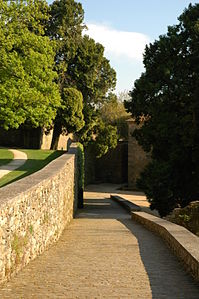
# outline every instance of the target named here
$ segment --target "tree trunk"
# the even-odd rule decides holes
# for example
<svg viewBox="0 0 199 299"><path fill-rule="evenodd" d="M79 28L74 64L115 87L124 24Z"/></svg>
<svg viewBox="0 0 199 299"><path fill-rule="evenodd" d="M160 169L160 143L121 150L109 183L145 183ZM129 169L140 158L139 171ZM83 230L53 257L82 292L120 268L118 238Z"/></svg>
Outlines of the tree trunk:
<svg viewBox="0 0 199 299"><path fill-rule="evenodd" d="M55 121L54 127L52 140L50 149L53 150L57 150L59 141L59 139L62 129L60 124L57 124Z"/></svg>

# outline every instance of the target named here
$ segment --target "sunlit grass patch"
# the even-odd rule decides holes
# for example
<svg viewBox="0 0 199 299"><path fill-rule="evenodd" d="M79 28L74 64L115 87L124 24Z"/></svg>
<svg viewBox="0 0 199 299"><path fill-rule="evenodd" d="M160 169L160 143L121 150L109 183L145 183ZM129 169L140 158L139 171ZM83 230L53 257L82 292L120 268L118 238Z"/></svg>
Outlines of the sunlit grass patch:
<svg viewBox="0 0 199 299"><path fill-rule="evenodd" d="M12 160L14 157L13 153L7 149L1 148L0 149L0 166L7 164L12 161Z"/></svg>
<svg viewBox="0 0 199 299"><path fill-rule="evenodd" d="M24 149L20 151L23 151L27 156L27 160L24 165L17 169L4 176L0 179L0 187L2 187L13 182L31 174L39 170L44 167L50 162L58 157L64 153L65 151L42 150L32 150L27 149L27 150Z"/></svg>

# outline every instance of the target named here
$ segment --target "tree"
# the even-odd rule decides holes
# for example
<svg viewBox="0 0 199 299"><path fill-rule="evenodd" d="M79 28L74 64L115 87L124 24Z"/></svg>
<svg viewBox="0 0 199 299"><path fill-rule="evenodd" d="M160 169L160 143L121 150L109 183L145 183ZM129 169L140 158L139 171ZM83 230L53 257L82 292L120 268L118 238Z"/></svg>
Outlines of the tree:
<svg viewBox="0 0 199 299"><path fill-rule="evenodd" d="M47 27L47 34L52 40L56 41L56 69L59 75L58 80L61 89L72 85L66 84L66 80L68 64L69 62L74 56L76 54L77 48L81 40L82 30L86 27L83 23L84 16L84 12L81 4L73 0L55 0L50 7L50 18Z"/></svg>
<svg viewBox="0 0 199 299"><path fill-rule="evenodd" d="M198 97L199 93L199 24L199 4L194 5L190 5L179 18L179 24L168 28L168 34L161 36L152 44L146 47L144 58L144 64L146 70L136 82L134 88L131 93L131 100L126 102L126 106L138 123L144 118L145 122L141 129L135 131L135 136L144 149L152 154L152 161L144 171L138 184L145 192L151 204L151 208L157 208L161 216L168 214L173 208L179 205L184 206L193 200L198 199L199 193L199 105Z"/></svg>
<svg viewBox="0 0 199 299"><path fill-rule="evenodd" d="M77 90L75 85L68 82L68 65L76 53L79 43L80 43L82 31L85 27L83 23L84 12L81 4L72 0L62 0L58 1L54 1L51 6L50 17L47 29L47 33L50 38L56 42L56 55L55 60L56 66L56 70L58 74L58 81L61 97L61 107L58 109L54 125L53 137L51 145L51 149L56 149L58 145L59 137L61 133L77 132L83 127L84 123L82 111L83 107L82 96L81 92Z"/></svg>
<svg viewBox="0 0 199 299"><path fill-rule="evenodd" d="M118 138L119 139L127 140L128 136L128 126L126 121L131 116L126 111L123 103L117 95L112 93L109 93L106 100L102 105L99 110L101 118L107 125L111 125L116 127L117 128Z"/></svg>
<svg viewBox="0 0 199 299"><path fill-rule="evenodd" d="M63 95L63 90L66 88L74 88L80 91L83 96L83 112L85 124L81 130L74 132L80 142L87 146L89 142L93 142L93 138L99 124L99 113L97 112L97 108L104 100L109 89L114 88L116 81L116 76L115 72L111 67L109 62L104 56L104 47L87 36L82 36L82 30L86 27L83 23L83 17L84 13L81 4L76 2L73 0L63 0L59 1L55 1L51 7L51 16L47 31L50 38L56 41L57 46L56 63L56 67L58 74L58 81L61 95ZM60 109L55 122L55 130L58 118L62 119L61 113L65 112L61 109ZM61 130L56 130L58 134Z"/></svg>
<svg viewBox="0 0 199 299"><path fill-rule="evenodd" d="M94 147L97 159L104 155L111 149L116 147L117 145L117 136L118 138L117 131L117 127L105 124L104 122L100 121L96 131L96 138L94 143Z"/></svg>
<svg viewBox="0 0 199 299"><path fill-rule="evenodd" d="M100 132L101 124L101 118L98 109L107 98L106 95L108 91L113 89L116 83L116 74L113 68L112 69L109 62L104 56L104 48L101 44L97 43L92 39L87 36L84 36L77 50L76 54L73 59L69 62L67 71L68 77L68 84L74 84L76 88L82 92L84 101L83 110L85 122L85 126L76 134L81 142L87 147L90 142L93 143L93 136L96 136L96 131ZM95 143L99 140L95 138Z"/></svg>
<svg viewBox="0 0 199 299"><path fill-rule="evenodd" d="M52 140L51 149L57 149L60 134L64 132L68 134L68 133L77 132L84 126L84 117L82 112L83 106L83 98L81 92L73 88L64 88L62 92L61 101L61 107L57 110L57 114L54 123L53 139Z"/></svg>
<svg viewBox="0 0 199 299"><path fill-rule="evenodd" d="M70 61L68 65L66 84L74 84L76 88L82 92L84 100L85 105L90 104L91 106L98 105L105 99L107 92L115 87L116 83L116 74L113 68L112 69L109 62L104 56L104 48L101 44L97 43L91 38L86 35L82 37L75 55Z"/></svg>
<svg viewBox="0 0 199 299"><path fill-rule="evenodd" d="M33 1L29 0L23 1L4 1L0 0L0 54L1 58L0 67L0 126L6 129L13 128L17 128L23 124L34 127L49 125L55 117L57 108L60 103L59 89L54 81L57 75L53 70L55 53L53 49L53 44L48 37L44 37L44 26L48 18L48 7L45 1L41 1L37 0Z"/></svg>

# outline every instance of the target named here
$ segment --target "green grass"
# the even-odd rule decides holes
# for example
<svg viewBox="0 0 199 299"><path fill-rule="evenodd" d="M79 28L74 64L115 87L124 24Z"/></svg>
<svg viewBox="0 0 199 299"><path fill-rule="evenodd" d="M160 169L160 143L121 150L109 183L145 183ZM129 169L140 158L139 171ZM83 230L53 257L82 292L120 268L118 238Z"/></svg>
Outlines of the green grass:
<svg viewBox="0 0 199 299"><path fill-rule="evenodd" d="M12 160L14 156L12 152L7 149L0 149L0 166L7 164L12 161Z"/></svg>
<svg viewBox="0 0 199 299"><path fill-rule="evenodd" d="M65 151L42 150L24 150L24 149L20 151L22 151L27 154L27 156L28 160L19 168L18 169L11 172L0 179L0 187L2 187L13 182L31 174L39 170L44 167L50 162L58 157L64 153Z"/></svg>

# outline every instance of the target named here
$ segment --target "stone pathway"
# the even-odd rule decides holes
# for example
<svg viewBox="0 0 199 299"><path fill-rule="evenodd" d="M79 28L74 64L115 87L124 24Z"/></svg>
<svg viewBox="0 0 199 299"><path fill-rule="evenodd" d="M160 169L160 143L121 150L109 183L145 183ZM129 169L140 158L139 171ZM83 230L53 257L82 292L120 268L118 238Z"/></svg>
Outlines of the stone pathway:
<svg viewBox="0 0 199 299"><path fill-rule="evenodd" d="M5 165L0 166L0 178L4 177L3 176L16 169L23 165L26 161L27 160L27 156L24 152L17 150L13 149L9 149L14 155L14 156L13 160L9 163Z"/></svg>
<svg viewBox="0 0 199 299"><path fill-rule="evenodd" d="M82 299L106 298L153 299L199 299L199 285L195 283L189 275L185 273L181 265L177 260L170 252L162 241L140 225L133 222L128 214L116 203L110 200L108 193L93 192L85 192L86 201L84 209L80 211L76 218L64 232L62 236L58 242L42 255L33 261L23 270L9 282L0 289L0 298L5 299L43 299L47 298L54 299L73 299L77 298Z"/></svg>

